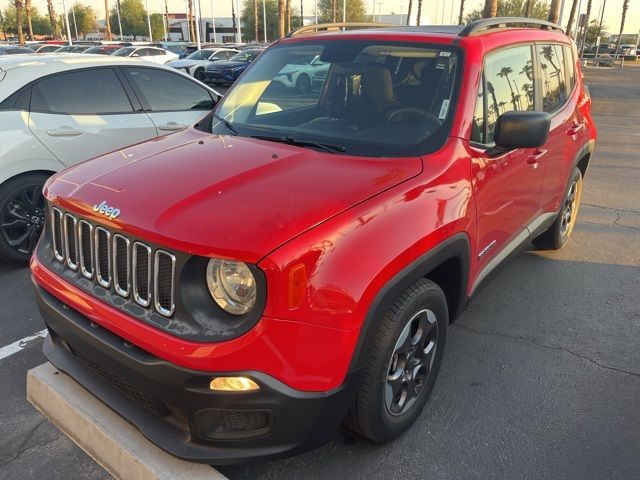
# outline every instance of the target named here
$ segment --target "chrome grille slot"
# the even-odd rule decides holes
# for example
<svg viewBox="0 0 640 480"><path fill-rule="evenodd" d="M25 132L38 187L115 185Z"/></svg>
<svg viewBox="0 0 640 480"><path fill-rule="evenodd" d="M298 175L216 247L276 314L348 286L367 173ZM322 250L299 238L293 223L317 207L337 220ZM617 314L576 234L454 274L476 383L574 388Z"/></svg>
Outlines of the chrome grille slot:
<svg viewBox="0 0 640 480"><path fill-rule="evenodd" d="M66 260L67 266L73 270L78 270L78 259L77 222L76 218L66 212L63 222L64 226L64 246L66 254Z"/></svg>
<svg viewBox="0 0 640 480"><path fill-rule="evenodd" d="M146 307L150 305L151 297L151 249L146 245L136 241L133 245L132 261L133 295L136 302L140 305Z"/></svg>
<svg viewBox="0 0 640 480"><path fill-rule="evenodd" d="M105 288L109 288L111 284L111 251L110 232L101 227L95 227L95 252L96 274L96 278L99 284Z"/></svg>
<svg viewBox="0 0 640 480"><path fill-rule="evenodd" d="M85 220L80 220L78 223L79 251L79 257L80 269L83 276L90 279L93 278L94 273L93 258L93 247L94 243L93 238L93 226Z"/></svg>
<svg viewBox="0 0 640 480"><path fill-rule="evenodd" d="M53 252L55 257L58 261L63 262L64 258L63 230L62 222L63 215L61 211L56 208L53 208L51 217L52 229L52 240Z"/></svg>
<svg viewBox="0 0 640 480"><path fill-rule="evenodd" d="M114 288L117 294L124 297L129 296L130 290L130 240L119 234L115 234L113 237L113 243L112 247L113 255L113 278Z"/></svg>
<svg viewBox="0 0 640 480"><path fill-rule="evenodd" d="M113 302L115 295L125 298L132 304L136 304L147 309L152 309L162 316L169 317L174 315L176 308L176 256L168 250L156 249L145 243L133 239L122 233L117 233L91 221L51 205L49 222L51 244L55 259L68 274L67 278L77 283L80 287L90 290L99 286L113 294L101 297L118 308L125 308L122 300ZM77 282L83 278L96 283L90 287L86 282Z"/></svg>
<svg viewBox="0 0 640 480"><path fill-rule="evenodd" d="M175 277L175 266L176 260L175 256L168 252L161 250L156 250L154 261L154 301L155 309L161 314L165 316L171 316L175 309L174 289Z"/></svg>

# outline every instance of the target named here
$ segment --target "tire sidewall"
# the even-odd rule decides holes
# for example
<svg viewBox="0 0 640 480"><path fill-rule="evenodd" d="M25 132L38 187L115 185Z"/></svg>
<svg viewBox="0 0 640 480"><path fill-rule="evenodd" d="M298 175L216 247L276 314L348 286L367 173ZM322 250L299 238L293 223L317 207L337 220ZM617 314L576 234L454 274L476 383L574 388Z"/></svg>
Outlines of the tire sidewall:
<svg viewBox="0 0 640 480"><path fill-rule="evenodd" d="M569 239L572 233L576 223L580 205L582 190L582 176L580 170L575 167L564 192L561 202L560 211L554 226L555 228L555 242L558 248L562 247ZM562 233L562 216L564 212L564 204L571 187L575 181L577 184L577 189L575 203L576 201L576 208L572 224L564 235Z"/></svg>
<svg viewBox="0 0 640 480"><path fill-rule="evenodd" d="M42 185L46 182L48 175L36 173L30 173L13 178L0 185L0 211L4 209L5 205L17 190L31 186ZM28 263L30 256L18 253L6 243L4 236L0 232L0 260L15 264L24 264Z"/></svg>
<svg viewBox="0 0 640 480"><path fill-rule="evenodd" d="M379 421L378 429L382 436L391 439L396 437L407 429L420 414L430 395L436 381L441 363L446 342L447 330L449 320L446 299L441 289L435 285L426 288L415 297L400 313L400 321L396 321L384 344L384 354L380 359L378 383L379 389L375 398L377 399L375 407ZM388 364L397 340L409 320L417 312L424 308L432 310L436 317L438 328L438 340L433 364L427 381L422 388L416 401L405 413L395 416L389 413L385 404L384 397L388 368Z"/></svg>
<svg viewBox="0 0 640 480"><path fill-rule="evenodd" d="M307 93L310 91L311 87L311 81L309 77L305 74L301 74L296 81L295 88L298 93Z"/></svg>

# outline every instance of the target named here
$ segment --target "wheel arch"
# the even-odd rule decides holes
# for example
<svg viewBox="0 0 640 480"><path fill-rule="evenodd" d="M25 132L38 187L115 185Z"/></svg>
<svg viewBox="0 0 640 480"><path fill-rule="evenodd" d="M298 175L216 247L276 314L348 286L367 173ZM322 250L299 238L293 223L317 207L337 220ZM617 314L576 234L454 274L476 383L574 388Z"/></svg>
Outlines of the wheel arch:
<svg viewBox="0 0 640 480"><path fill-rule="evenodd" d="M453 320L464 311L467 301L467 294L466 289L468 282L470 263L470 244L469 237L464 233L458 233L439 244L408 265L385 284L376 295L370 305L361 328L356 346L350 363L349 372L360 370L366 361L378 327L385 312L391 305L397 296L422 277L435 282L444 290L449 310L449 322Z"/></svg>
<svg viewBox="0 0 640 480"><path fill-rule="evenodd" d="M43 169L36 169L34 170L22 171L22 172L3 178L0 182L0 186L1 186L12 180L28 175L35 174L41 174L46 175L50 177L58 171Z"/></svg>

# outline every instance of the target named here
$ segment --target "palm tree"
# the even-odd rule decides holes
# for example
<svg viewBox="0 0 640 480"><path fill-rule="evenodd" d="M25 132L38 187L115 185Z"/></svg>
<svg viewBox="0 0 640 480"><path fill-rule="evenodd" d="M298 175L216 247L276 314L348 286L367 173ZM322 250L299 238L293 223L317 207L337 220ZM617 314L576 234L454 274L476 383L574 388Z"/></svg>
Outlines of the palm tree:
<svg viewBox="0 0 640 480"><path fill-rule="evenodd" d="M459 15L458 24L461 25L463 24L463 17L465 4L465 0L461 0L460 5L460 11Z"/></svg>
<svg viewBox="0 0 640 480"><path fill-rule="evenodd" d="M34 40L33 30L32 26L31 9L31 0L25 0L25 10L27 21L27 25L29 34L29 38L30 40Z"/></svg>
<svg viewBox="0 0 640 480"><path fill-rule="evenodd" d="M53 5L53 0L47 0L47 6L49 18L51 29L51 34L54 39L58 39L58 31L55 11Z"/></svg>
<svg viewBox="0 0 640 480"><path fill-rule="evenodd" d="M512 103L514 110L518 110L518 105L517 98L514 91L509 75L514 72L511 67L502 67L500 71L497 75L507 80L508 84L511 94Z"/></svg>
<svg viewBox="0 0 640 480"><path fill-rule="evenodd" d="M483 18L492 18L496 17L497 13L498 4L498 0L485 0L485 2L483 10Z"/></svg>
<svg viewBox="0 0 640 480"><path fill-rule="evenodd" d="M412 8L412 0L409 0L408 7L408 9L406 21L406 25L410 25L410 20ZM375 14L374 12L374 16L375 17ZM374 18L374 20L376 19Z"/></svg>
<svg viewBox="0 0 640 480"><path fill-rule="evenodd" d="M285 33L285 0L278 0L278 10L279 32L279 36L280 38L284 37Z"/></svg>
<svg viewBox="0 0 640 480"><path fill-rule="evenodd" d="M557 23L559 18L560 0L551 0L550 6L549 9L548 21L553 23Z"/></svg>
<svg viewBox="0 0 640 480"><path fill-rule="evenodd" d="M193 0L188 0L188 21L190 40L192 42L196 41L195 28L193 20ZM231 0L232 8L232 19L233 23L234 35L235 35L237 31L236 26L234 6L233 0Z"/></svg>
<svg viewBox="0 0 640 480"><path fill-rule="evenodd" d="M627 12L629 5L629 0L624 0L623 6L622 9L622 13L620 29L618 39L616 45L616 53L618 53L618 50L620 46L624 27L626 19Z"/></svg>
<svg viewBox="0 0 640 480"><path fill-rule="evenodd" d="M16 22L18 38L19 44L24 44L24 36L22 28L23 18L23 5L21 0L15 0L16 16Z"/></svg>
<svg viewBox="0 0 640 480"><path fill-rule="evenodd" d="M423 0L417 0L417 12L416 25L418 26L420 25L421 13Z"/></svg>
<svg viewBox="0 0 640 480"><path fill-rule="evenodd" d="M531 14L532 2L533 4L532 0L526 0L524 7L524 17L525 17L529 18Z"/></svg>
<svg viewBox="0 0 640 480"><path fill-rule="evenodd" d="M285 4L286 20L286 31L289 32L291 31L291 2L290 0L286 0Z"/></svg>
<svg viewBox="0 0 640 480"><path fill-rule="evenodd" d="M258 42L259 40L258 33L258 25L259 21L258 14L258 2L257 0L253 0L254 18L254 27L255 41Z"/></svg>
<svg viewBox="0 0 640 480"><path fill-rule="evenodd" d="M337 20L337 0L332 0L331 4L332 8L332 22L334 22L334 24Z"/></svg>
<svg viewBox="0 0 640 480"><path fill-rule="evenodd" d="M577 7L578 0L573 0L572 3L568 21L567 24L566 30L566 34L567 36L571 36L572 29L573 23L574 20Z"/></svg>
<svg viewBox="0 0 640 480"><path fill-rule="evenodd" d="M589 18L591 13L592 5L592 0L588 0L585 20L585 26L583 29L583 35L580 48L580 58L582 58L583 52L585 47L587 30L589 23Z"/></svg>
<svg viewBox="0 0 640 480"><path fill-rule="evenodd" d="M111 41L112 40L112 36L109 19L109 5L108 0L105 0L105 8L106 28L106 37L107 41Z"/></svg>

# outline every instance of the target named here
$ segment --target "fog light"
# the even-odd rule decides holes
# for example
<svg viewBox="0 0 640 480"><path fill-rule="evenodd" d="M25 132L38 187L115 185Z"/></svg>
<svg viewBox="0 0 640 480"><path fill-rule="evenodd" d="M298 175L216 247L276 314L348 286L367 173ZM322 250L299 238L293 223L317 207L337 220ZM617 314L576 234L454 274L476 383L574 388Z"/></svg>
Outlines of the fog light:
<svg viewBox="0 0 640 480"><path fill-rule="evenodd" d="M244 377L216 377L210 383L210 390L229 391L251 391L260 389L259 385L251 379Z"/></svg>

